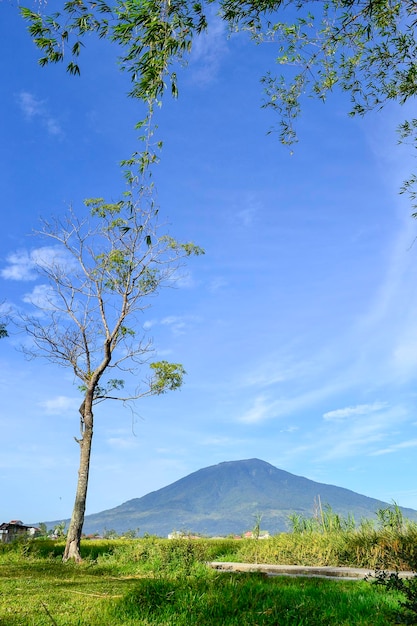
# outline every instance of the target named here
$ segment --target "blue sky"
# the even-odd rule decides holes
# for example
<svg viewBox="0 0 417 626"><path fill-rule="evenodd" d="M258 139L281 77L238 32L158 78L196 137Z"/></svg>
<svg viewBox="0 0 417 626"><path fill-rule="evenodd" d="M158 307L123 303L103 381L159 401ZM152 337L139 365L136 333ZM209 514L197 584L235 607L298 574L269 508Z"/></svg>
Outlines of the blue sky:
<svg viewBox="0 0 417 626"><path fill-rule="evenodd" d="M416 391L417 365L416 224L408 200L397 191L415 164L409 149L398 146L394 127L407 113L394 107L361 120L348 118L349 98L335 93L325 105L307 99L298 127L299 139L292 156L268 130L277 122L272 113L261 108L263 97L260 76L274 64L274 45L255 47L242 36L229 39L216 21L210 35L197 42L188 67L179 72L179 100L166 99L158 116L159 136L164 142L161 162L154 173L161 213L178 239L195 241L206 250L205 256L191 261L176 288L163 291L143 315L143 331L153 338L156 356L183 363L188 375L180 392L137 402L134 413L120 405L102 404L97 407L87 514L100 511L162 487L198 469L224 461L257 457L295 474L417 509L415 458L417 443ZM0 300L19 310L39 283L31 278L30 263L43 243L33 236L41 216L63 215L70 204L81 211L83 198L118 197L123 185L118 163L137 148L134 124L142 115L141 106L125 97L130 85L116 67L114 49L90 39L81 57L81 78L67 75L63 66L39 68L36 53L14 3L3 0L0 41L2 78L0 163L2 174L2 215L0 269ZM36 522L71 516L78 463L78 408L80 397L71 373L41 360L27 361L18 349L23 337L10 328L11 337L0 341L1 521L12 519Z"/></svg>

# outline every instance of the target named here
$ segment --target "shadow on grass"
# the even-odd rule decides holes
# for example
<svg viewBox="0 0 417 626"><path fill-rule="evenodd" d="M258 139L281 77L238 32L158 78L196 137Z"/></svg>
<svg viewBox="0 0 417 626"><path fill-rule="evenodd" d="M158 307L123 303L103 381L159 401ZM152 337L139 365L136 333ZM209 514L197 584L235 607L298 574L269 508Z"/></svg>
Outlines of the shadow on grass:
<svg viewBox="0 0 417 626"><path fill-rule="evenodd" d="M12 563L0 564L0 578L16 578L21 579L26 573L30 576L35 576L39 579L43 578L48 579L54 578L58 579L69 576L79 577L79 573L91 575L91 576L98 575L109 574L108 568L88 568L82 565L82 571L79 565L74 567L73 564L63 564L58 561L30 562L32 561L23 561L19 563Z"/></svg>

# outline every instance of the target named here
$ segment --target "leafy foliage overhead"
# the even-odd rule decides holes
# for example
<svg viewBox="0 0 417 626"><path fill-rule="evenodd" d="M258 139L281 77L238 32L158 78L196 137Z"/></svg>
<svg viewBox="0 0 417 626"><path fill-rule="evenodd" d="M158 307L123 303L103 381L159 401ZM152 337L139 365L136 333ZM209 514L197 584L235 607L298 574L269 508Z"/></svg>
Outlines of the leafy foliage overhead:
<svg viewBox="0 0 417 626"><path fill-rule="evenodd" d="M190 3L185 0L171 0L163 2L159 0L147 0L139 2L134 0L117 1L111 3L100 0L71 0L63 5L62 10L47 16L26 8L21 9L23 17L30 22L29 31L42 54L40 65L64 61L64 55L68 52L67 70L73 74L79 74L80 70L77 59L84 44L85 34L95 33L101 38L105 37L120 45L122 51L120 58L121 68L129 73L132 81L132 88L130 95L151 103L161 96L165 87L165 80L171 63L180 58L191 49L192 36L203 31L207 25L201 4L197 2ZM177 92L175 71L168 76L172 92L175 96Z"/></svg>
<svg viewBox="0 0 417 626"><path fill-rule="evenodd" d="M417 93L417 43L416 38L417 10L414 0L330 0L326 2L295 0L220 0L217 6L219 15L231 31L247 31L256 43L275 43L276 62L287 69L280 75L269 72L262 79L266 95L265 105L278 113L278 132L281 143L290 145L297 141L294 124L301 111L302 98L307 95L325 100L329 92L338 87L350 94L352 116L383 107L389 100L403 104ZM207 12L214 0L195 2L184 0L71 0L61 4L61 9L49 15L26 8L21 9L22 15L29 23L29 30L42 55L39 61L42 65L65 60L69 73L80 74L78 58L89 34L94 33L119 45L120 68L129 73L132 83L129 95L147 103L149 113L162 96L168 83L174 96L178 93L175 64L190 52L193 39L208 28ZM145 149L140 156L135 155L123 165L139 164L141 174L156 159L155 154ZM402 140L415 138L417 119L404 121L399 128ZM413 189L416 179L413 175L403 186L415 199ZM149 139L151 133L149 126L144 134ZM131 183L133 178L130 170L126 176Z"/></svg>
<svg viewBox="0 0 417 626"><path fill-rule="evenodd" d="M293 81L298 86L294 93L295 98L310 86L312 94L322 97L337 84L351 93L354 113L362 113L393 99L403 102L416 94L417 84L416 43L415 32L417 9L412 0L390 2L386 0L331 0L327 3L273 0L222 0L219 4L219 14L232 30L248 30L257 42L274 40L278 45L278 63L300 68ZM70 73L79 73L78 57L90 32L109 39L121 46L121 67L130 74L133 85L130 95L149 101L162 96L169 66L190 51L193 38L207 28L207 8L214 1L192 2L185 0L115 0L109 3L102 0L72 0L63 4L61 10L49 15L22 8L22 16L30 22L29 31L42 54L40 64L63 61L68 55L67 68ZM174 72L169 78L173 94L177 94L176 77ZM279 16L286 19L277 22Z"/></svg>
<svg viewBox="0 0 417 626"><path fill-rule="evenodd" d="M342 1L325 3L298 3L289 21L265 22L256 26L252 32L256 41L274 41L278 47L277 63L290 68L286 74L278 77L268 74L263 79L268 97L267 106L276 109L280 115L281 141L291 143L296 139L292 122L299 115L301 97L306 94L324 100L329 92L337 86L351 95L351 115L363 114L371 110L382 108L389 101L396 101L403 104L417 93L417 46L415 31L417 17L415 3L408 1L390 3L385 0L367 1Z"/></svg>

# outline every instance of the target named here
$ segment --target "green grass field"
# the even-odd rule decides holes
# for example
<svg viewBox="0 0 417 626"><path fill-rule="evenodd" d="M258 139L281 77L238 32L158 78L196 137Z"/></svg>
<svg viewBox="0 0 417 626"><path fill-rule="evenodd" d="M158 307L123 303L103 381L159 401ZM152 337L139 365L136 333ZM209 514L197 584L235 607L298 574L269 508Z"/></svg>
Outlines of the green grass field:
<svg viewBox="0 0 417 626"><path fill-rule="evenodd" d="M141 625L216 626L275 625L366 625L381 626L394 623L394 612L398 606L396 596L366 582L281 577L267 578L258 574L221 574L210 571L187 576L119 575L116 567L104 569L98 565L86 564L79 566L46 560L33 560L24 563L0 564L0 622L1 626L86 625L92 626Z"/></svg>
<svg viewBox="0 0 417 626"><path fill-rule="evenodd" d="M231 552L230 542L148 540L90 541L83 544L84 562L78 565L60 561L64 544L48 541L36 541L2 548L0 555L0 626L84 625L89 626L147 625L160 626L297 626L356 625L385 626L396 623L399 595L367 582L283 577L268 578L260 574L242 574L220 573L207 568L203 561L221 557L222 552Z"/></svg>

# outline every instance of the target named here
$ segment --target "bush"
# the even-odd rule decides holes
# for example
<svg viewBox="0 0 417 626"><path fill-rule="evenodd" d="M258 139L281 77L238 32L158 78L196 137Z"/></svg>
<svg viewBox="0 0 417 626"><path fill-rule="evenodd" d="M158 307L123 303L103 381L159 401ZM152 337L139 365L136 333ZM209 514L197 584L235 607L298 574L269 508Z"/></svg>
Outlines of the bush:
<svg viewBox="0 0 417 626"><path fill-rule="evenodd" d="M393 572L389 573L383 570L381 571L376 570L375 577L367 577L375 584L385 587L387 591L398 591L403 599L399 601L400 610L397 616L398 623L417 624L417 576L410 578L401 578L397 572Z"/></svg>

